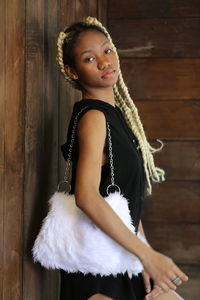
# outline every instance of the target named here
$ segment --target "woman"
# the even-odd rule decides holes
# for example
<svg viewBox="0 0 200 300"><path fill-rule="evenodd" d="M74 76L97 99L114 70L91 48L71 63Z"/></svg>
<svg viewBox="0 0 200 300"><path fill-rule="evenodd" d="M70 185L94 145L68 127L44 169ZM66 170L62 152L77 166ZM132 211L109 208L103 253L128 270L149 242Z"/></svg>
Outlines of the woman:
<svg viewBox="0 0 200 300"><path fill-rule="evenodd" d="M58 54L57 58L60 69L67 81L82 92L82 99L75 103L68 131L67 142L60 147L66 160L73 121L78 112L87 104L90 109L81 114L77 126L77 134L72 158L73 162L71 192L75 196L77 206L82 210L109 236L140 259L144 267L144 271L140 274L131 278L126 274L120 274L116 277L112 276L94 276L90 274L84 275L80 273L67 273L61 270L61 285L60 300L107 300L112 299L116 300L157 299L183 299L174 292L178 285L189 279L175 264L171 259L159 253L139 240L137 236L131 233L103 198L106 194L105 190L109 183L110 176L109 171L109 161L106 140L106 118L110 120L113 148L115 167L115 174L123 193L130 200L129 204L134 225L136 230L144 234L140 218L144 193L151 194L151 180L159 182L164 180L164 171L154 165L153 153L162 149L155 149L148 143L136 108L123 81L116 49L106 29L94 18L88 17L85 22L75 23L59 34L58 43Z"/></svg>

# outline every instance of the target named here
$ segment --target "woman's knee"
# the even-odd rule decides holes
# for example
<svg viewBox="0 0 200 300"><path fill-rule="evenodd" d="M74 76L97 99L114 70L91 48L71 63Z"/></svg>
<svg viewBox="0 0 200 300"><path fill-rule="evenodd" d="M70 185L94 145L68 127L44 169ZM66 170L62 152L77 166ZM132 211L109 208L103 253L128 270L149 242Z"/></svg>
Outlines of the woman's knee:
<svg viewBox="0 0 200 300"><path fill-rule="evenodd" d="M97 293L99 294L95 294L86 300L114 300L114 299L107 296L103 294Z"/></svg>
<svg viewBox="0 0 200 300"><path fill-rule="evenodd" d="M169 291L171 292L165 293L156 297L155 300L184 300L182 297L175 292L173 291Z"/></svg>

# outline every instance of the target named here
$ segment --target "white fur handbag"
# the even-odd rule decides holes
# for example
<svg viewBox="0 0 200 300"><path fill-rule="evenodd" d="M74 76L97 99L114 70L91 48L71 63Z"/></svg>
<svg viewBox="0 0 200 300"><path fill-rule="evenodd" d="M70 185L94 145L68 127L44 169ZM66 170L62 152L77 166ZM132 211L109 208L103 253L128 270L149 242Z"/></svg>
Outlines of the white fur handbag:
<svg viewBox="0 0 200 300"><path fill-rule="evenodd" d="M71 195L67 192L60 191L61 184L65 183L69 184L69 174L70 162L77 121L79 114L88 107L84 107L77 115L73 126L71 142L68 155L66 171L64 179L58 186L58 189L49 200L49 211L43 222L42 226L33 246L32 250L34 261L37 261L46 268L57 269L62 269L68 272L81 272L85 274L90 273L94 275L100 274L101 276L108 275L115 275L127 272L130 278L143 270L143 266L138 258L132 254L101 230L82 210L77 207L75 200L75 196ZM111 183L107 188L107 194L109 195L104 198L129 229L135 234L135 229L132 222L128 205L128 200L122 195L119 187L114 182L114 171L112 151L112 146L109 123L107 121L107 131L109 146L109 153L111 173ZM109 194L109 188L114 185L119 190ZM146 244L148 244L142 235L138 232L137 236Z"/></svg>

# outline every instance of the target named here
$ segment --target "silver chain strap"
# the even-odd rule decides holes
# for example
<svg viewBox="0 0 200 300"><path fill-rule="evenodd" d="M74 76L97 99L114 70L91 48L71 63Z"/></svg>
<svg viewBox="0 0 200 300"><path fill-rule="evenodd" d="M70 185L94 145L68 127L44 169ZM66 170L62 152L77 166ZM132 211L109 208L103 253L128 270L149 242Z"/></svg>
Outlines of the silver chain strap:
<svg viewBox="0 0 200 300"><path fill-rule="evenodd" d="M108 137L109 153L110 166L111 174L111 183L112 184L108 185L106 192L107 190L107 196L109 193L109 188L114 186L117 187L119 192L121 193L120 187L114 183L114 170L113 157L112 144L111 135L109 123L107 122Z"/></svg>
<svg viewBox="0 0 200 300"><path fill-rule="evenodd" d="M72 163L71 159L73 146L75 138L76 128L77 123L79 115L87 108L89 107L87 106L83 108L82 108L75 118L74 121L74 123L72 129L71 141L70 143L69 150L67 158L65 172L63 180L58 185L57 190L60 191L61 187L61 185L69 185L69 191L71 188L70 179L70 171ZM111 135L110 131L110 127L108 122L105 123L107 123L109 151L110 168L111 172L111 183L107 188L107 194L109 194L109 188L114 186L117 187L119 192L121 193L119 186L117 186L114 182L114 166L113 162L112 145Z"/></svg>

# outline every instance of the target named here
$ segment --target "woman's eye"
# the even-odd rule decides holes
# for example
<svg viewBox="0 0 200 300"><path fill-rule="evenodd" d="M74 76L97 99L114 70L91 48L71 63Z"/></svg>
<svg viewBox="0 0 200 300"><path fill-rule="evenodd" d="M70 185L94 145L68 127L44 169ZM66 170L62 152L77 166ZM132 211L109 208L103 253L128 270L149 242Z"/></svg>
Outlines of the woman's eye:
<svg viewBox="0 0 200 300"><path fill-rule="evenodd" d="M94 58L95 57L89 57L84 60L87 62L92 62Z"/></svg>
<svg viewBox="0 0 200 300"><path fill-rule="evenodd" d="M108 49L106 49L105 52L107 54L111 53L112 51L110 48Z"/></svg>

